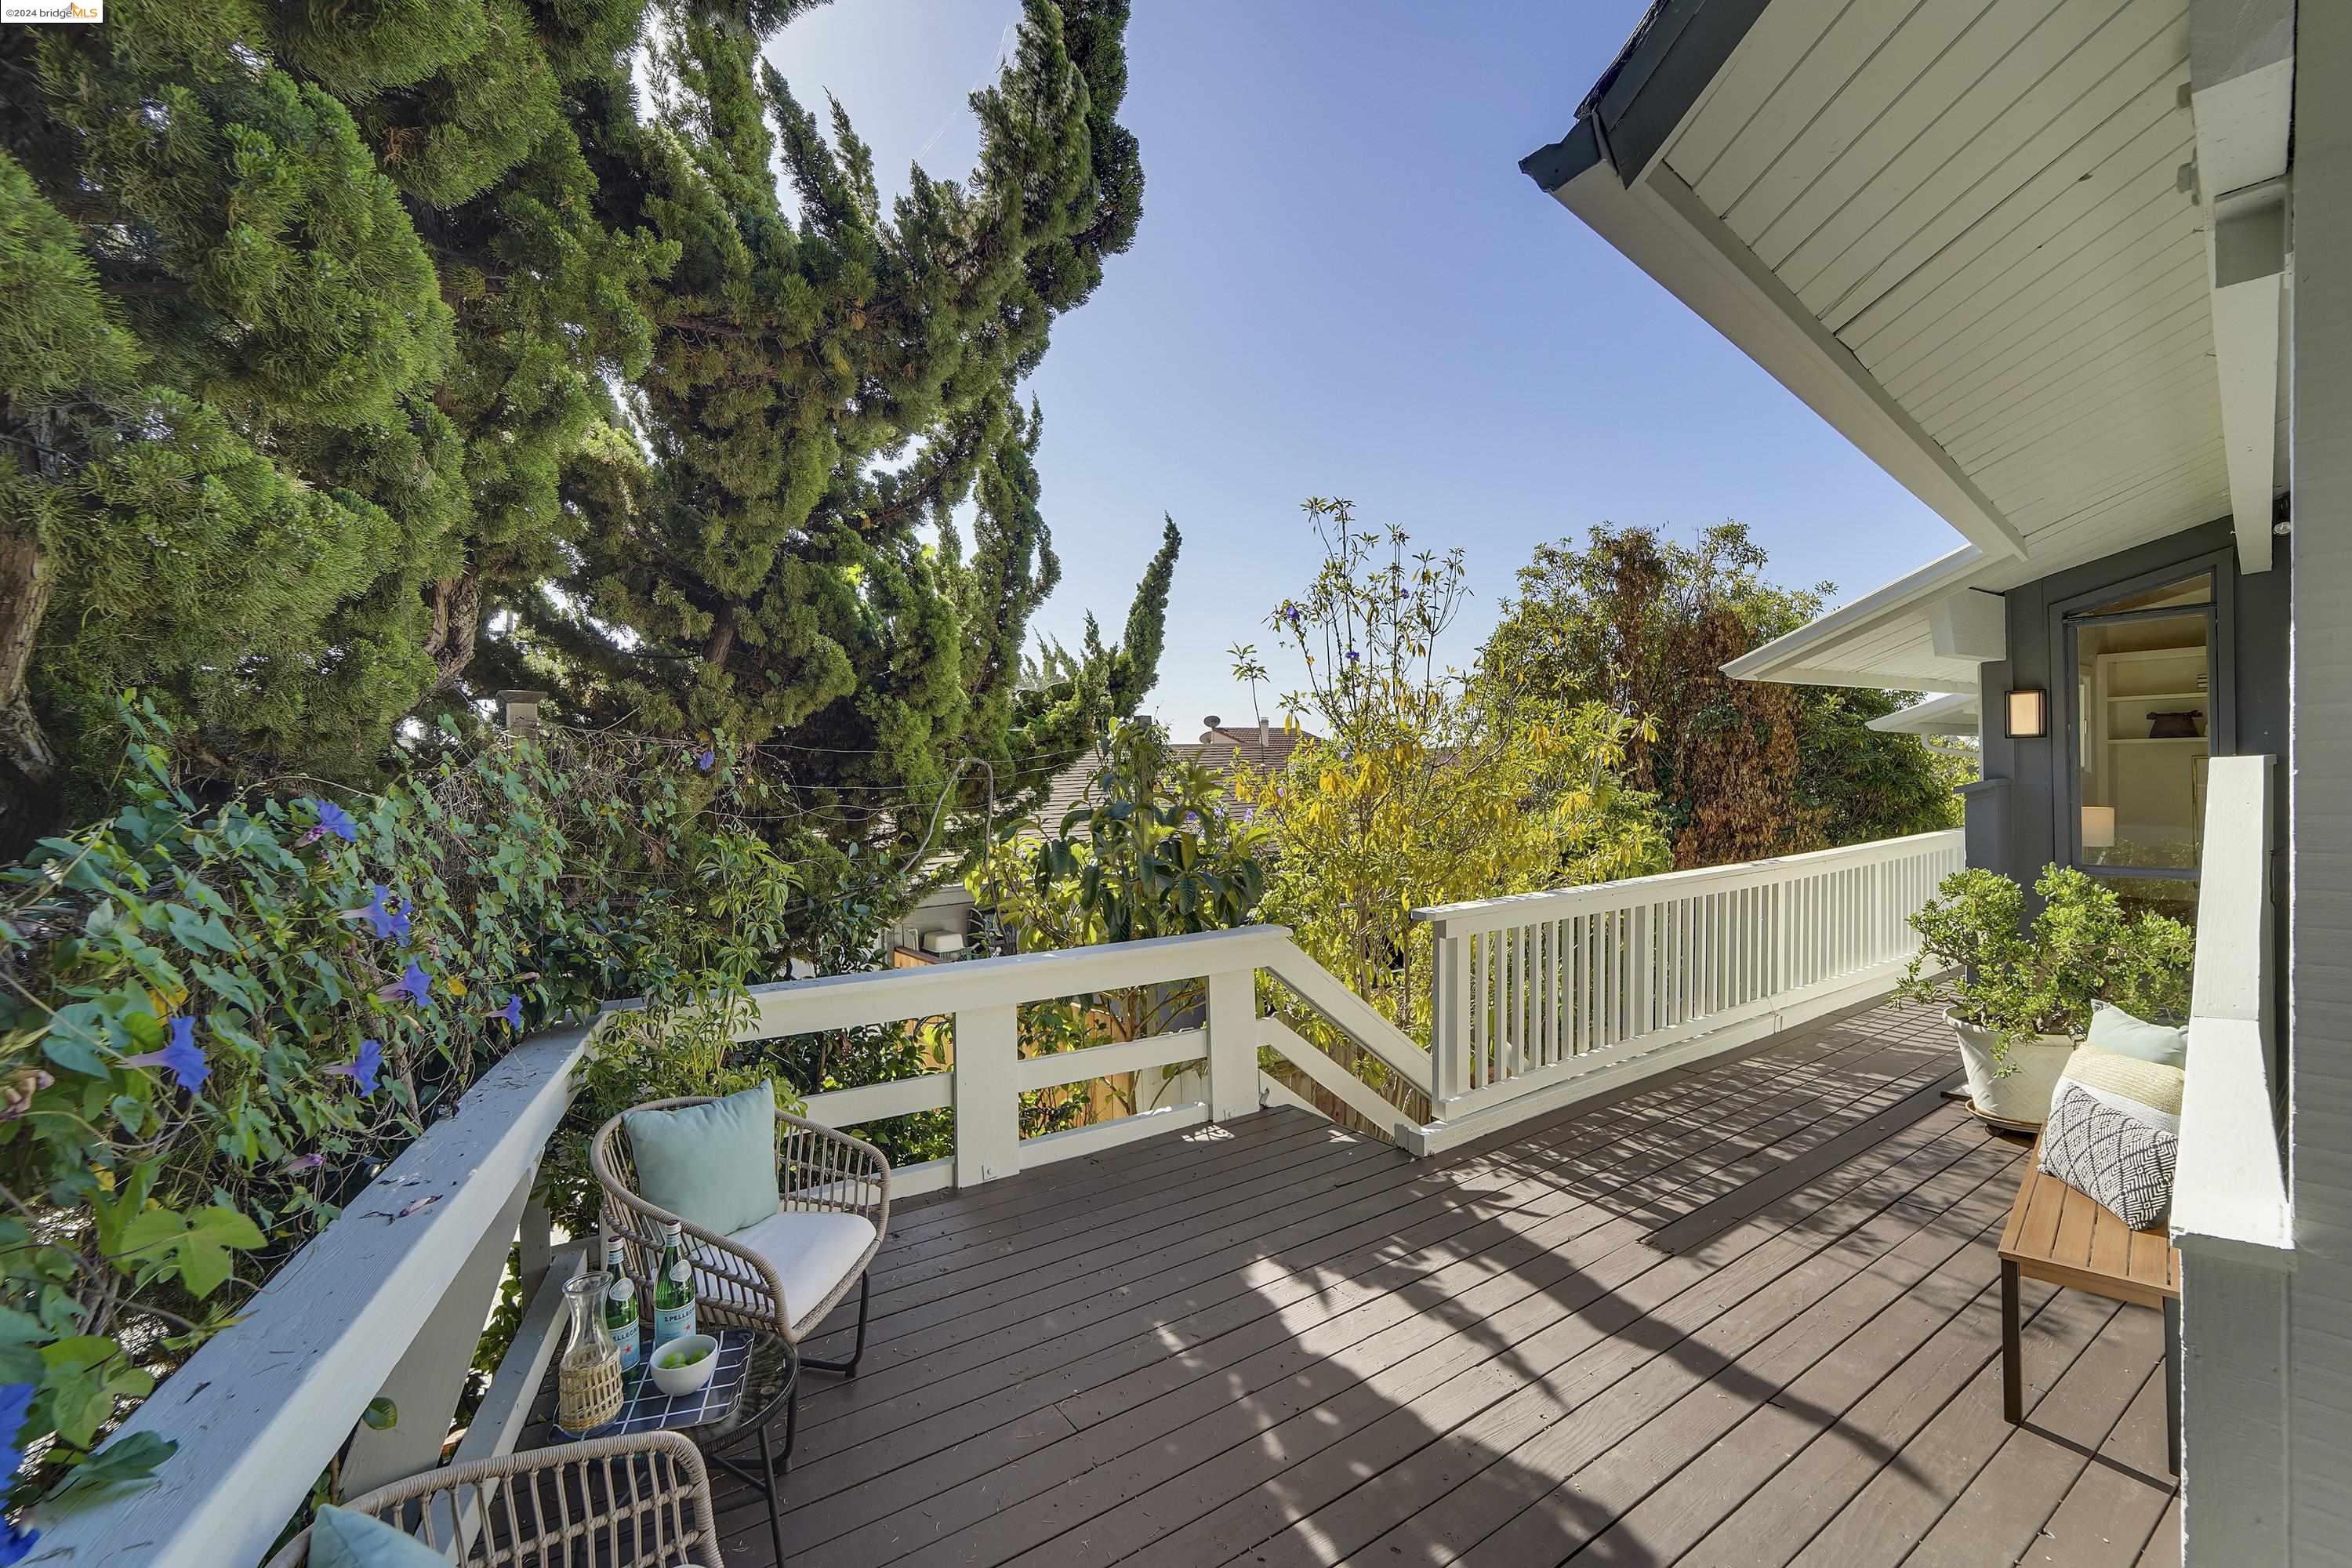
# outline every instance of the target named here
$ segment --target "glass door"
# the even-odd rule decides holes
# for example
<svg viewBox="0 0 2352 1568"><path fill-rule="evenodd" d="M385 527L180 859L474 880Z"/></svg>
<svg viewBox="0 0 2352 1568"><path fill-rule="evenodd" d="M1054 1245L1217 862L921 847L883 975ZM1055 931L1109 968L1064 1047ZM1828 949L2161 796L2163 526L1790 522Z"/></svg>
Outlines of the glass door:
<svg viewBox="0 0 2352 1568"><path fill-rule="evenodd" d="M2207 572L2063 616L2071 701L2072 862L2088 872L2132 884L2117 891L2170 912L2192 911L2200 863L2207 764L2215 744L2216 626L2212 574Z"/></svg>

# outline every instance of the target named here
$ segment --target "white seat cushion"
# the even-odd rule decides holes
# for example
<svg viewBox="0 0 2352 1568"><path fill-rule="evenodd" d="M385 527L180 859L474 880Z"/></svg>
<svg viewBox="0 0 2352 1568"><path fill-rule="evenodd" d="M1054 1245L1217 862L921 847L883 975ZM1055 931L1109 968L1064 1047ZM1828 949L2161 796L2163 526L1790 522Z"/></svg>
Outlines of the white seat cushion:
<svg viewBox="0 0 2352 1568"><path fill-rule="evenodd" d="M834 1211L783 1210L729 1236L730 1243L761 1258L773 1269L782 1286L786 1310L793 1314L795 1330L804 1325L814 1309L855 1271L877 1235L873 1224L863 1216Z"/></svg>

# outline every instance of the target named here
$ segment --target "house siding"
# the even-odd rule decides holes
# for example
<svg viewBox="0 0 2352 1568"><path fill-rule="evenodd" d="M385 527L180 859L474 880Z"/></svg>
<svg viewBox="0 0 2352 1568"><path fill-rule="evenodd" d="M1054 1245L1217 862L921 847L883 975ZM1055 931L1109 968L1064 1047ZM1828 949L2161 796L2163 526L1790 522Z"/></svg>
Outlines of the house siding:
<svg viewBox="0 0 2352 1568"><path fill-rule="evenodd" d="M2293 279L2292 458L2295 552L2291 824L2290 1169L2297 1257L2290 1300L2291 1542L2297 1563L2352 1563L2352 5L2305 3L2298 7Z"/></svg>

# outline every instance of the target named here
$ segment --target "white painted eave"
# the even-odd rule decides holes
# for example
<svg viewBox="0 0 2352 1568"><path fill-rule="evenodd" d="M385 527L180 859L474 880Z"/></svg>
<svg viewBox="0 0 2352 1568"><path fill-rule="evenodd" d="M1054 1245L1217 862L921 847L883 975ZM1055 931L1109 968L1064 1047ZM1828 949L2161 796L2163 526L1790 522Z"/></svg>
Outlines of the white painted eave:
<svg viewBox="0 0 2352 1568"><path fill-rule="evenodd" d="M2213 338L2231 508L2241 570L2263 572L2273 564L2273 504L2283 485L2276 455L2277 386L2285 324L2281 307L2287 282L2287 190L2294 87L2294 0L2195 0L2190 8L2191 92L2196 153L2193 180L2206 213Z"/></svg>
<svg viewBox="0 0 2352 1568"><path fill-rule="evenodd" d="M1559 202L1724 335L1958 531L1980 554L1992 559L2022 557L2026 549L2022 534L1853 355L1679 178L1663 159L1657 159L1629 187L1605 160L1551 192Z"/></svg>
<svg viewBox="0 0 2352 1568"><path fill-rule="evenodd" d="M1865 727L1878 732L1929 736L1978 737L1981 730L1980 694L1967 692L1937 695L1867 722Z"/></svg>
<svg viewBox="0 0 2352 1568"><path fill-rule="evenodd" d="M1927 616L1928 604L1945 594L1969 591L1967 584L1987 566L1985 553L1973 544L1960 548L1895 581L1856 598L1721 667L1733 679L1797 683L1935 690L1974 691L1974 679L1957 670L1938 684L1915 685L1918 672L1883 677L1864 661L1839 658L1837 647L1904 615Z"/></svg>

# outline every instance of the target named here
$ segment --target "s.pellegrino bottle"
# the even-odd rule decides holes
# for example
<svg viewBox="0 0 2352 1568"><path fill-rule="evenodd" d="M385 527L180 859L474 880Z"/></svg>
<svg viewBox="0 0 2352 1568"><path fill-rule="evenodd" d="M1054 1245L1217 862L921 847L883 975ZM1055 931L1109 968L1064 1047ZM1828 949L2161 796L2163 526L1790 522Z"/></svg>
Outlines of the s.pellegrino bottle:
<svg viewBox="0 0 2352 1568"><path fill-rule="evenodd" d="M604 1306L604 1322L619 1351L621 1373L625 1377L637 1369L640 1352L640 1316L633 1282L624 1269L624 1240L616 1237L607 1240L607 1270L611 1278Z"/></svg>
<svg viewBox="0 0 2352 1568"><path fill-rule="evenodd" d="M669 1341L697 1332L696 1302L691 1267L684 1250L679 1225L673 1222L666 1225L664 1247L653 1295L654 1346L656 1351Z"/></svg>

